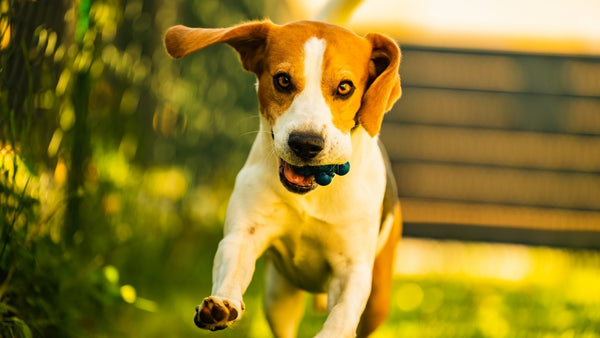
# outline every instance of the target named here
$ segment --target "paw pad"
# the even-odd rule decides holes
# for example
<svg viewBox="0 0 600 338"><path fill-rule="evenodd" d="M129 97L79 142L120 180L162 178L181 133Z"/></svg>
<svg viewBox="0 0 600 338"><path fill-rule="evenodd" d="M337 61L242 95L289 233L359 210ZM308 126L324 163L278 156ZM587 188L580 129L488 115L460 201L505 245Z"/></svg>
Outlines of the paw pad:
<svg viewBox="0 0 600 338"><path fill-rule="evenodd" d="M207 297L196 309L196 313L194 317L194 323L200 328L215 331L224 329L231 325L239 316L238 310L227 300L222 300L216 297ZM241 307L244 311L244 305L242 301Z"/></svg>

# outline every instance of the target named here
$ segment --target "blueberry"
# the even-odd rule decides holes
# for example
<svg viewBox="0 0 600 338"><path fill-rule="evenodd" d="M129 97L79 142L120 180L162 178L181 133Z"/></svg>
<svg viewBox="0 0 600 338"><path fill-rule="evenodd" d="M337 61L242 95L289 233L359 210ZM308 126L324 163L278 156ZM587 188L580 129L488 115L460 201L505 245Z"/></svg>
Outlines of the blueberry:
<svg viewBox="0 0 600 338"><path fill-rule="evenodd" d="M297 167L294 166L294 171L299 174L304 176L308 176L314 173L314 167L309 166Z"/></svg>
<svg viewBox="0 0 600 338"><path fill-rule="evenodd" d="M326 186L326 185L330 184L333 178L334 174L330 172L320 172L315 174L315 182L322 186Z"/></svg>
<svg viewBox="0 0 600 338"><path fill-rule="evenodd" d="M350 164L351 163L347 162L346 163L338 165L335 171L337 174L342 176L347 174L349 172L350 168Z"/></svg>

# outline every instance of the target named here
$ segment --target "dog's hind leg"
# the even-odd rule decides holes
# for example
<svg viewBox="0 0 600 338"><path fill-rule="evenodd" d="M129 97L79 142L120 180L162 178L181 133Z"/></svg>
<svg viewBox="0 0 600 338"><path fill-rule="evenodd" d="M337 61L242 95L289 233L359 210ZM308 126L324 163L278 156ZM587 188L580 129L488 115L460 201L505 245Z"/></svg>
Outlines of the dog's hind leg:
<svg viewBox="0 0 600 338"><path fill-rule="evenodd" d="M357 331L357 338L368 337L377 327L381 325L388 315L390 306L391 290L393 279L393 267L395 253L395 249L401 235L402 229L402 223L399 204L397 204L394 214L394 224L386 242L376 258L373 270L373 277L371 293L365 309L362 315L359 327Z"/></svg>
<svg viewBox="0 0 600 338"><path fill-rule="evenodd" d="M266 283L265 312L274 337L279 338L295 338L297 334L297 330L305 309L305 292L297 288L293 285L283 276L279 273L270 259L266 259Z"/></svg>

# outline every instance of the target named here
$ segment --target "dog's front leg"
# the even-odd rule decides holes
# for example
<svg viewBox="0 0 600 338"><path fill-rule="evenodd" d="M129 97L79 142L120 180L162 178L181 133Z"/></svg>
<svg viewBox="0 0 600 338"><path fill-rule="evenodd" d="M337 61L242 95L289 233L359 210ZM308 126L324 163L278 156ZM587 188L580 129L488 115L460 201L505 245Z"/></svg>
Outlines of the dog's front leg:
<svg viewBox="0 0 600 338"><path fill-rule="evenodd" d="M367 263L350 266L342 272L335 275L330 283L328 298L330 312L323 328L316 337L320 338L343 337L355 337L358 324L367 302L371 289L372 265Z"/></svg>
<svg viewBox="0 0 600 338"><path fill-rule="evenodd" d="M201 305L197 307L194 322L198 327L214 331L226 328L236 320L240 319L245 307L242 297L252 278L256 261L264 251L269 241L268 237L259 235L255 226L240 226L227 234L220 243L215 257L213 269L213 286L211 296L204 299Z"/></svg>

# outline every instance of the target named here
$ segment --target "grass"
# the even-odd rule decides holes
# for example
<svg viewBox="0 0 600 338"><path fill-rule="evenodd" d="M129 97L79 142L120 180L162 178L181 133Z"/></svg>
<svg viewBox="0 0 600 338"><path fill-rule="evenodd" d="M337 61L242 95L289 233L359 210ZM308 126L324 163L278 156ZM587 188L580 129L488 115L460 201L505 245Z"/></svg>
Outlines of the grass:
<svg viewBox="0 0 600 338"><path fill-rule="evenodd" d="M390 318L375 334L373 338L400 337L600 337L600 252L576 251L512 245L452 242L404 239L399 249ZM121 334L128 336L161 337L243 337L262 338L271 336L262 310L263 262L259 261L253 282L245 296L247 309L242 320L233 327L219 332L205 332L194 327L192 320L194 308L210 290L210 266L202 267L204 277L199 280L189 280L176 288L165 291L164 298L157 300L156 313L130 306L124 313ZM300 328L299 337L311 337L318 331L327 314L312 311L311 298L307 298L307 311Z"/></svg>

